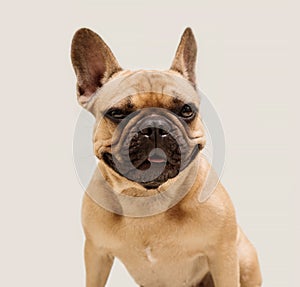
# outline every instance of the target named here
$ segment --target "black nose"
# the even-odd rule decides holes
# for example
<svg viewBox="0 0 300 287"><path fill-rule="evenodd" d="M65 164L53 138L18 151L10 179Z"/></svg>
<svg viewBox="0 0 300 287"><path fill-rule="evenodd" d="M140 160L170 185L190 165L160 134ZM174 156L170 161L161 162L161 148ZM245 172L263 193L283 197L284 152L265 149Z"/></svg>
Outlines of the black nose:
<svg viewBox="0 0 300 287"><path fill-rule="evenodd" d="M141 124L139 128L140 132L141 135L157 143L158 142L163 138L167 137L171 128L171 126L166 120L159 118L149 118L144 120Z"/></svg>
<svg viewBox="0 0 300 287"><path fill-rule="evenodd" d="M147 127L149 128L145 128L140 131L141 134L148 137L155 135L153 136L163 137L168 135L169 133L165 130L162 128L155 128Z"/></svg>

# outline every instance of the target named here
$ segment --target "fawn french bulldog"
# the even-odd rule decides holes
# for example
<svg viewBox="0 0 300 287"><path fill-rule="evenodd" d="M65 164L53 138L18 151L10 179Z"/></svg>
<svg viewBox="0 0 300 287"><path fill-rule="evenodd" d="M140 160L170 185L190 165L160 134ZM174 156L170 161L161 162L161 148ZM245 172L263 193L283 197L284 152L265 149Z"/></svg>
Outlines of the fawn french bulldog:
<svg viewBox="0 0 300 287"><path fill-rule="evenodd" d="M99 36L90 30L85 28L77 31L72 41L71 58L77 78L77 97L80 104L94 115L96 123L93 138L94 151L99 160L97 168L83 198L82 218L86 239L85 247L86 287L105 287L115 256L121 260L138 285L145 287L191 286L216 287L261 287L262 281L256 251L236 222L234 207L224 187L218 182L209 198L203 202L199 202L199 195L203 189L207 175L211 167L201 153L205 145L205 134L199 111L200 100L196 88L195 66L197 49L194 36L190 27L185 30L170 69L165 71L131 71L122 69L109 48ZM142 198L151 200L138 206L134 202ZM161 212L154 212L158 204L166 205ZM165 202L150 199L156 197Z"/></svg>

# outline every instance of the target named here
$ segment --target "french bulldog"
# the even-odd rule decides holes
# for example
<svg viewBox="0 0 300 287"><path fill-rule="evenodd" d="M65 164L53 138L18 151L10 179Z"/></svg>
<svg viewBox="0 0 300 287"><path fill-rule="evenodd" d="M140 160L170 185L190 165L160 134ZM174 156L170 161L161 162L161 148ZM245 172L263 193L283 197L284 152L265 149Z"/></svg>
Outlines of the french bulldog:
<svg viewBox="0 0 300 287"><path fill-rule="evenodd" d="M97 34L86 28L77 31L72 41L71 54L72 63L77 77L77 97L80 104L95 116L95 125L93 136L94 153L98 160L98 165L83 198L82 221L86 238L85 245L86 287L105 287L115 256L123 263L137 284L144 287L168 287L191 286L214 287L261 287L262 279L256 251L237 223L234 207L226 191L220 182L213 186L210 195L203 201L198 201L203 191L211 166L202 153L206 143L204 128L199 110L200 98L196 86L196 77L195 68L197 49L195 38L191 29L187 28L183 34L170 69L163 71L145 70L131 71L122 69L108 46Z"/></svg>

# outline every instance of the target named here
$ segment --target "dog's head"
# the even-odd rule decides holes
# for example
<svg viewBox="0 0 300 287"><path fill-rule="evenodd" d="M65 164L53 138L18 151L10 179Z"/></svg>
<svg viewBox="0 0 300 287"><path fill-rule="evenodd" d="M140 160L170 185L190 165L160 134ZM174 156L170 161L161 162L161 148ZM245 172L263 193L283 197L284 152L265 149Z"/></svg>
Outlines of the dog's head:
<svg viewBox="0 0 300 287"><path fill-rule="evenodd" d="M137 183L147 189L155 189L177 176L182 170L186 169L205 145L204 131L199 112L200 99L196 89L195 75L196 43L191 29L187 28L183 34L173 62L170 69L165 71L130 71L122 69L109 48L100 37L89 29L80 29L73 38L71 56L77 79L77 94L79 103L93 114L96 119L93 139L94 143L94 151L107 173L112 173L120 181Z"/></svg>

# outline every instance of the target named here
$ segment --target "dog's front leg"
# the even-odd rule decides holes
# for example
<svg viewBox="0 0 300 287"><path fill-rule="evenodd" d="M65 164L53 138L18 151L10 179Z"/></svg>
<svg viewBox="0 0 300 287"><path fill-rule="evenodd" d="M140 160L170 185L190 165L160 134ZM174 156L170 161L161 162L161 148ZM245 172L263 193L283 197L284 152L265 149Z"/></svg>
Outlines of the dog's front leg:
<svg viewBox="0 0 300 287"><path fill-rule="evenodd" d="M221 248L217 248L209 258L209 268L214 281L215 287L240 287L239 272L239 267L237 251L235 245L233 246L228 245Z"/></svg>
<svg viewBox="0 0 300 287"><path fill-rule="evenodd" d="M104 287L106 283L109 274L113 263L114 257L106 253L104 250L100 249L93 245L93 244L90 240L86 240L85 245L85 256L86 278L86 287Z"/></svg>

